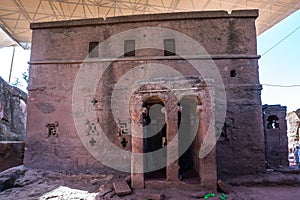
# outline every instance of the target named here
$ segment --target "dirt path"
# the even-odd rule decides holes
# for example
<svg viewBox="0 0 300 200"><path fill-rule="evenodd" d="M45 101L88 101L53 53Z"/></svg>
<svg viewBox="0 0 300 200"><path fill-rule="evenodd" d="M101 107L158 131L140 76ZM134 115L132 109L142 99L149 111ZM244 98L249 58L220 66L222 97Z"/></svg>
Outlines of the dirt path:
<svg viewBox="0 0 300 200"><path fill-rule="evenodd" d="M111 183L116 180L126 178L120 176L120 174L112 172L105 172L97 175L87 174L69 175L47 171L35 170L31 170L20 167L5 173L0 173L0 196L0 200L14 200L18 199L27 200L94 200L99 191L99 187L110 187ZM231 186L231 192L227 195L229 200L292 200L300 199L300 174L271 173L262 175L242 177L232 181L236 186ZM147 189L143 190L135 190L132 194L121 198L114 195L101 199L147 200L144 194L164 194L167 200L180 200L197 199L191 197L192 192L178 188L158 189ZM222 194L217 194L218 197Z"/></svg>
<svg viewBox="0 0 300 200"><path fill-rule="evenodd" d="M249 187L242 186L240 187L234 187L233 190L234 195L229 195L231 196L235 196L235 199L244 200L293 200L300 199L300 186L269 186Z"/></svg>

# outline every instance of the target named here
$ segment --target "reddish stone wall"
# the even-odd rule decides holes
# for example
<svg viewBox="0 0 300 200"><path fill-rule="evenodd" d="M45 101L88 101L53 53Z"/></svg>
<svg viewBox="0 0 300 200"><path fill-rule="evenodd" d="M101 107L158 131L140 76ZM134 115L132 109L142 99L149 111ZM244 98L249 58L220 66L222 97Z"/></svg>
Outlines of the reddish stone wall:
<svg viewBox="0 0 300 200"><path fill-rule="evenodd" d="M77 134L73 118L72 109L72 92L77 73L82 63L88 63L101 66L107 61L99 59L93 60L87 59L90 42L101 42L118 33L135 28L144 27L159 27L171 29L186 34L202 45L211 56L222 76L226 91L227 101L226 133L217 144L217 158L218 176L225 177L260 172L264 171L264 143L260 94L261 88L259 84L256 45L255 19L258 11L233 11L231 15L225 12L202 12L159 15L152 15L109 18L105 20L100 19L82 20L66 22L42 23L32 24L33 33L29 88L27 135L27 150L25 156L25 165L33 167L55 170L96 170L104 166L89 154ZM165 64L178 70L184 75L195 75L195 71L188 67L188 63L180 57L169 59L163 56L163 51L148 50L137 51L135 57L120 58L113 62L105 72L107 75L99 81L97 89L99 110L97 114L100 123L111 141L122 149L121 138L116 136L118 131L117 124L112 118L110 107L110 97L115 83L129 70L140 64L150 63L154 60L157 64ZM106 49L100 49L101 56L106 58L118 56L119 51L108 45ZM47 126L56 126L56 134L48 134ZM125 136L128 143L124 150L131 150L130 137ZM157 33L157 42L161 44L165 36ZM93 97L89 96L88 101L92 101ZM124 122L129 119L120 119ZM127 124L130 131L130 123Z"/></svg>
<svg viewBox="0 0 300 200"><path fill-rule="evenodd" d="M263 108L264 130L265 138L266 160L270 167L289 166L288 157L288 141L287 132L286 111L286 107L278 105L264 105Z"/></svg>
<svg viewBox="0 0 300 200"><path fill-rule="evenodd" d="M25 142L19 141L1 141L0 144L0 164L1 162L0 168L0 172L12 167L14 167L23 164L24 152Z"/></svg>
<svg viewBox="0 0 300 200"><path fill-rule="evenodd" d="M63 170L64 171L88 170L102 167L102 165L93 158L83 146L78 136L74 125L71 105L72 99L72 91L75 77L79 67L80 66L75 64L67 65L69 64L51 65L32 65L30 68L30 78L28 90L29 94L28 103L28 114L26 142L26 150L24 164L30 167L47 169L57 171ZM57 131L56 135L48 135L47 124L53 124L58 121Z"/></svg>

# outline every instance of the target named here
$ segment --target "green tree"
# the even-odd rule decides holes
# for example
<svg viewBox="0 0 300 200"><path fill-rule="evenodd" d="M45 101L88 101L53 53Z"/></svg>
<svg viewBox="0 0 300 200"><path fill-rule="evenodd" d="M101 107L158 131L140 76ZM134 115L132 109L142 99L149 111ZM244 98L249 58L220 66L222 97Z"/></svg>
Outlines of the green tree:
<svg viewBox="0 0 300 200"><path fill-rule="evenodd" d="M27 67L27 70L23 72L22 71L22 76L23 78L26 82L28 84L29 79L28 81L29 71L29 67Z"/></svg>
<svg viewBox="0 0 300 200"><path fill-rule="evenodd" d="M19 78L16 77L14 82L12 84L13 86L18 87L23 87L23 85Z"/></svg>

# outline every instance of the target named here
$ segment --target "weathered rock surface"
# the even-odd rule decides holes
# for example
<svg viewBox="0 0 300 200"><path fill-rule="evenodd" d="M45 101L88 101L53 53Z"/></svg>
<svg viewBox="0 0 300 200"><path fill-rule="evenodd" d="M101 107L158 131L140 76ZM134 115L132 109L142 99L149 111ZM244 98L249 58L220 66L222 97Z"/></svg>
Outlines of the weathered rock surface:
<svg viewBox="0 0 300 200"><path fill-rule="evenodd" d="M62 199L66 200L77 199L94 200L96 195L98 191L99 185L104 184L106 185L113 181L118 179L119 175L115 177L114 172L103 171L104 174L72 174L70 175L48 171L40 170L28 169L22 165L17 167L11 168L0 173L0 200L4 199L8 200L19 199L33 200L40 199L51 199L55 200ZM92 184L91 182L96 179L98 180L98 184Z"/></svg>
<svg viewBox="0 0 300 200"><path fill-rule="evenodd" d="M23 185L23 182L19 182L19 184L16 184L16 182L22 175L23 177L26 171L26 168L22 166L18 166L18 167L11 168L7 170L0 173L0 192L1 192L7 189L15 187L18 185L19 186Z"/></svg>
<svg viewBox="0 0 300 200"><path fill-rule="evenodd" d="M19 89L15 87L10 85L6 82L0 77L0 171L2 171L12 167L20 165L23 163L25 143L24 144L26 129L26 110L27 94Z"/></svg>
<svg viewBox="0 0 300 200"><path fill-rule="evenodd" d="M69 175L61 173L57 173L49 171L28 169L22 166L19 166L0 173L0 187L5 189L0 191L0 199L11 200L19 199L34 200L39 199L44 200L48 199L55 200L71 200L78 199L90 200L99 199L144 200L165 198L167 200L183 200L198 199L202 196L211 192L207 191L200 191L196 192L174 187L167 188L156 188L136 189L129 195L120 197L114 194L114 192L111 188L114 181L124 180L125 177L120 177L120 174L113 171L104 171L97 174L77 174ZM230 193L226 195L228 199L251 200L267 200L296 199L300 196L300 191L298 187L300 183L300 173L296 171L291 171L288 173L275 172L252 176L246 176L226 181L239 186L232 186ZM98 184L92 184L91 181L96 179L99 180ZM215 193L218 200L222 193ZM286 186L287 182L295 186ZM274 184L265 184L268 182ZM286 176L289 177L287 181Z"/></svg>
<svg viewBox="0 0 300 200"><path fill-rule="evenodd" d="M21 141L0 141L0 172L9 168L20 165L23 163L24 154L25 142Z"/></svg>
<svg viewBox="0 0 300 200"><path fill-rule="evenodd" d="M252 175L240 176L242 177L234 178L232 179L227 182L228 183L235 186L249 186L260 185L267 186L288 185L292 186L299 185L300 185L300 171L296 170L295 171L291 171L283 173L279 172L273 172L264 174Z"/></svg>
<svg viewBox="0 0 300 200"><path fill-rule="evenodd" d="M218 180L217 182L219 190L224 193L228 194L230 191L230 186L221 180Z"/></svg>
<svg viewBox="0 0 300 200"><path fill-rule="evenodd" d="M16 87L10 85L6 82L0 77L0 141L25 141L26 125L26 110L27 94L21 90Z"/></svg>

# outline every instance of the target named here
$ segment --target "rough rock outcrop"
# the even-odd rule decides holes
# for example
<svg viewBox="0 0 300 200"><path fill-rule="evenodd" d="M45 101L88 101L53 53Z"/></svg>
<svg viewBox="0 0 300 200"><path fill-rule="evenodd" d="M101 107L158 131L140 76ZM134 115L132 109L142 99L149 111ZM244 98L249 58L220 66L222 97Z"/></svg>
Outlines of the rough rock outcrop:
<svg viewBox="0 0 300 200"><path fill-rule="evenodd" d="M25 141L26 125L26 110L27 94L21 90L16 87L10 85L6 82L0 77L0 141Z"/></svg>
<svg viewBox="0 0 300 200"><path fill-rule="evenodd" d="M10 85L0 77L0 171L22 164L23 162L25 144L26 122L26 110L27 94L16 87Z"/></svg>
<svg viewBox="0 0 300 200"><path fill-rule="evenodd" d="M25 146L25 142L23 141L0 141L0 172L7 169L11 167L17 166L23 164L24 152Z"/></svg>

